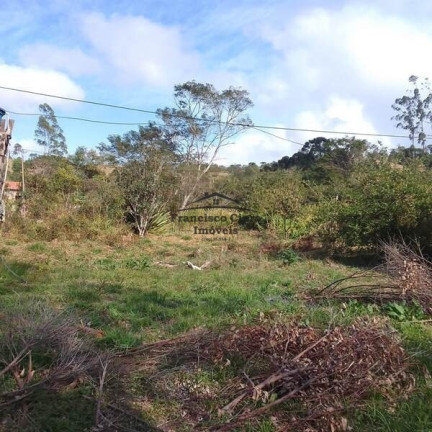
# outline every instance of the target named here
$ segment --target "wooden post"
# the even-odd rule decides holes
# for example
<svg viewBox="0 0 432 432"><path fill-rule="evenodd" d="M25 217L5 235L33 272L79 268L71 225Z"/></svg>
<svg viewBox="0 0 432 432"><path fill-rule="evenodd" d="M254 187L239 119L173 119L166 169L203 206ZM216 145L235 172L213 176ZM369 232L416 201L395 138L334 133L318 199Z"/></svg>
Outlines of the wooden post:
<svg viewBox="0 0 432 432"><path fill-rule="evenodd" d="M4 191L7 175L9 155L9 144L11 137L14 124L13 120L6 121L5 119L2 119L0 123L0 222L4 222L5 216L5 208L3 200Z"/></svg>
<svg viewBox="0 0 432 432"><path fill-rule="evenodd" d="M24 165L24 152L25 151L21 150L21 163L22 179L21 194L22 192L21 201L21 213L24 218L26 216L26 212L25 193L25 184Z"/></svg>

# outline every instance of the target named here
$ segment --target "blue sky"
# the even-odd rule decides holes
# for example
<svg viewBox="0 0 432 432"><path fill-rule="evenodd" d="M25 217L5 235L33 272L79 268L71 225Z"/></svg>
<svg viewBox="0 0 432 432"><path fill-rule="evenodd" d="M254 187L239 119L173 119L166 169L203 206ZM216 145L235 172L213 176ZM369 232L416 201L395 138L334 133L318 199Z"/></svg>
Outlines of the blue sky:
<svg viewBox="0 0 432 432"><path fill-rule="evenodd" d="M213 83L219 90L232 85L248 89L255 105L250 114L256 124L301 128L402 134L393 127L391 105L395 98L405 93L410 75L430 76L432 69L432 5L415 0L335 1L241 0L235 1L164 0L116 1L32 1L17 0L3 4L0 10L1 25L0 85L152 110L172 104L172 85L194 79ZM15 112L38 113L38 103L48 102L57 114L110 121L143 122L154 119L149 115L114 110L0 90L0 106ZM271 161L293 153L299 146L251 130L220 155L220 164ZM94 125L67 120L59 120L66 135L70 152L80 145L93 148L110 134L126 132L133 127ZM38 149L32 139L38 118L15 115L14 140L29 149ZM301 142L318 135L313 133L277 131L279 136ZM384 144L391 146L409 141L383 139Z"/></svg>

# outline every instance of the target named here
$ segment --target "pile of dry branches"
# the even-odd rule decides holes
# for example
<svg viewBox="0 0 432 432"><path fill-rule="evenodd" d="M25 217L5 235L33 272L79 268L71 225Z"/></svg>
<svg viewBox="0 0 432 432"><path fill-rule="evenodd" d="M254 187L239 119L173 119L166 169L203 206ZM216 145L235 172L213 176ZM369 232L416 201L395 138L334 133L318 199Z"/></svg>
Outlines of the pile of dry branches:
<svg viewBox="0 0 432 432"><path fill-rule="evenodd" d="M17 303L9 305L0 311L0 424L11 430L24 430L29 425L36 424L32 415L33 409L32 404L40 397L42 393L64 392L80 386L86 386L87 390L91 390L92 397L85 396L94 407L94 430L99 432L106 431L157 431L146 422L134 414L134 409L125 403L118 407L116 390L120 387L121 370L114 353L97 349L94 340L103 336L103 331L87 327L75 316L64 311L55 310L47 304L38 300L22 302L18 299Z"/></svg>
<svg viewBox="0 0 432 432"><path fill-rule="evenodd" d="M82 331L82 326L77 325L77 319L64 312L58 311L39 301L23 303L18 302L0 312L0 410L4 416L0 416L1 421L8 425L11 430L14 423L20 431L31 419L28 414L31 410L32 395L40 391L63 391L98 379L99 372L107 354L95 350L87 333Z"/></svg>
<svg viewBox="0 0 432 432"><path fill-rule="evenodd" d="M285 420L292 426L297 423L297 428L303 429L306 424L316 427L331 423L343 430L346 421L342 416L344 408L343 401L354 405L361 401L374 390L387 392L390 388L402 390L411 380L407 372L408 363L406 355L389 329L385 329L375 323L364 323L360 322L347 328L336 327L323 333L309 327L299 327L288 325L275 325L267 329L259 328L245 329L221 340L220 351L223 357L237 353L245 357L248 363L248 369L256 373L252 376L244 370L249 386L221 410L232 415L230 422L217 430L230 430L241 422L258 416L281 403L295 399L300 401L301 410L307 413L301 420L296 414L284 413ZM269 368L264 375L261 371L263 364Z"/></svg>
<svg viewBox="0 0 432 432"><path fill-rule="evenodd" d="M383 272L396 280L400 291L401 298L418 301L425 312L432 313L432 263L423 256L420 249L417 251L402 243L384 243L382 247L385 257L385 262L382 267Z"/></svg>
<svg viewBox="0 0 432 432"><path fill-rule="evenodd" d="M14 309L2 313L0 319L0 384L5 383L12 378L15 383L15 389L11 391L6 391L0 394L0 407L15 403L29 396L37 389L41 387L53 389L74 386L95 366L97 360L90 349L88 343L78 336L79 331L77 327L73 325L73 321L64 314L55 311L40 303L36 303L22 313L18 313ZM45 359L45 365L35 364L34 359L35 354Z"/></svg>
<svg viewBox="0 0 432 432"><path fill-rule="evenodd" d="M382 243L381 248L384 255L384 263L371 271L359 272L347 277L334 281L318 292L315 298L361 299L372 301L399 301L404 300L419 303L425 313L432 313L432 263L423 256L420 250L416 250L403 243Z"/></svg>
<svg viewBox="0 0 432 432"><path fill-rule="evenodd" d="M325 331L284 322L250 325L223 333L216 337L214 333L201 333L199 339L195 333L189 342L182 340L177 343L167 342L165 354L166 359L181 358L183 366L186 361L192 362L195 368L216 363L219 367L226 368L233 362L244 364L239 376L230 379L223 388L213 389L212 399L220 401L219 411L204 417L206 423L198 422L193 426L207 430L230 431L249 421L254 421L279 406L272 414L273 422L282 430L329 430L331 424L334 430L347 430L347 421L343 415L347 408L346 403L351 408L360 406L362 401L373 392L378 392L390 398L406 392L412 387L413 379L407 370L409 362L394 333L382 322L369 320L357 322L346 328L336 327ZM189 398L183 392L178 399L183 401L183 409L189 411L190 418L203 417L208 394L196 392ZM148 348L160 359L164 348L163 343ZM176 368L167 380L165 374L155 374L156 380L163 378L171 385L175 380ZM289 406L281 405L292 401Z"/></svg>

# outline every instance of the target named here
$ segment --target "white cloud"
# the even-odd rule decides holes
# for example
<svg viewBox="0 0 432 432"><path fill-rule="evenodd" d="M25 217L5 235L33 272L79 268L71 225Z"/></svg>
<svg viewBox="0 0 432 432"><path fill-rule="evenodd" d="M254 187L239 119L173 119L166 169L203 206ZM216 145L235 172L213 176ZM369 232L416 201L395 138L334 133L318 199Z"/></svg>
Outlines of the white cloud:
<svg viewBox="0 0 432 432"><path fill-rule="evenodd" d="M334 129L357 132L392 132L391 103L406 91L409 75L429 76L432 66L432 29L427 24L432 7L421 2L380 0L374 1L348 0L319 8L310 8L304 5L294 6L281 0L253 1L245 8L243 2L233 4L226 2L206 7L204 14L198 6L185 20L157 6L154 11L144 11L140 6L116 8L120 14L96 13L80 15L85 7L77 8L71 19L66 20L65 33L60 37L62 44L73 48L65 49L55 42L47 44L48 36L36 36L34 42L26 39L23 49L18 45L2 55L9 61L19 59L23 67L0 64L0 84L82 97L82 89L69 77L78 77L97 101L108 80L110 89L117 83L116 92L105 97L116 99L116 103L147 107L163 106L171 103L170 95L173 84L192 79L211 82L219 89L232 85L248 89L256 106L250 114L257 124L275 124L312 129ZM224 163L276 160L284 155L293 153L299 147L255 131L239 137L237 144L223 150ZM65 102L28 96L0 90L0 105L14 106L14 110L37 110L37 104L44 101L57 106ZM302 143L320 133L274 132ZM169 14L171 22L179 22L178 27L167 23ZM68 26L72 21L78 25L72 29Z"/></svg>
<svg viewBox="0 0 432 432"><path fill-rule="evenodd" d="M356 99L345 99L338 96L331 96L323 107L312 110L304 110L297 113L291 126L299 129L330 130L345 132L360 132L373 134L377 132L373 124L364 111L364 106ZM282 140L257 131L251 131L240 136L234 145L223 148L220 154L218 163L225 165L236 164L246 164L252 161L258 162L270 162L275 161L286 155L291 155L300 150L301 145ZM320 136L331 138L343 138L344 134L327 134L315 132L300 132L277 130L271 130L270 132L287 140L292 140L303 145L308 140ZM378 139L385 145L389 146L392 142L387 137ZM359 139L368 138L370 142L377 142L378 138L358 136ZM275 124L276 127L285 126L282 124Z"/></svg>
<svg viewBox="0 0 432 432"><path fill-rule="evenodd" d="M295 124L295 128L318 130L329 130L341 132L349 132L353 133L357 132L373 134L377 132L373 124L367 117L364 112L364 107L359 101L352 99L346 99L336 96L331 96L323 109L301 111L296 115ZM304 142L317 136L320 133L314 132L298 132L295 138ZM340 138L344 136L340 134L323 134L320 134L326 137ZM358 135L357 138L366 138L373 142L379 140L376 138ZM380 140L386 145L390 145L391 141L383 136Z"/></svg>
<svg viewBox="0 0 432 432"><path fill-rule="evenodd" d="M262 123L282 122L284 126L320 130L333 130L362 133L392 133L404 135L403 131L393 129L391 105L395 98L404 94L410 75L429 76L432 69L432 57L426 54L432 51L432 29L421 20L414 21L401 13L397 16L377 6L360 2L352 2L346 6L327 8L302 8L298 14L289 14L290 8L281 4L265 19L256 19L252 26L247 26L246 31L251 37L270 44L272 55L267 55L260 69L247 76L254 100L259 108L255 110ZM330 137L341 137L345 135L297 132L286 136L302 143L319 135ZM356 135L372 142L379 140L389 147L402 142L387 138ZM264 146L254 145L253 160L260 160L268 149ZM280 156L297 150L293 148L291 152L280 152ZM238 157L245 159L240 151Z"/></svg>
<svg viewBox="0 0 432 432"><path fill-rule="evenodd" d="M107 18L101 14L94 13L83 17L82 22L82 31L89 42L105 61L105 73L124 82L135 83L139 82L157 86L169 86L182 80L193 79L200 68L200 63L198 54L186 45L179 28L163 26L155 23L143 17L113 15Z"/></svg>
<svg viewBox="0 0 432 432"><path fill-rule="evenodd" d="M36 43L37 44L27 45L20 49L19 54L20 63L25 66L30 67L37 67L47 69L63 71L73 76L92 75L99 72L101 68L98 60L86 54L77 48L65 49L48 44Z"/></svg>
<svg viewBox="0 0 432 432"><path fill-rule="evenodd" d="M12 151L16 143L20 144L24 150L24 154L25 158L27 158L29 154L34 153L43 153L44 149L33 140L34 139L28 138L16 138L12 140Z"/></svg>
<svg viewBox="0 0 432 432"><path fill-rule="evenodd" d="M223 148L217 161L218 164L226 165L237 164L247 164L253 161L257 163L264 162L271 162L277 160L286 155L290 155L301 148L299 145L285 141L258 131L250 131L240 136L234 144ZM283 138L290 138L282 131L273 131L271 132Z"/></svg>
<svg viewBox="0 0 432 432"><path fill-rule="evenodd" d="M81 99L84 98L84 91L65 74L58 72L33 68L26 68L18 66L5 64L0 64L0 82L2 86L37 92ZM54 107L60 107L71 106L72 102L24 93L0 89L0 105L6 109L12 111L34 111L38 109L38 104L47 102Z"/></svg>
<svg viewBox="0 0 432 432"><path fill-rule="evenodd" d="M426 54L432 50L432 32L429 27L424 27L387 14L380 13L369 6L348 6L338 10L310 9L297 16L283 26L265 25L261 27L260 34L263 39L271 43L274 49L282 54L286 64L294 76L301 77L304 84L316 88L318 83L322 85L341 86L348 83L352 84L359 80L370 85L386 87L398 87L405 84L410 74L427 75L432 68L432 57Z"/></svg>
<svg viewBox="0 0 432 432"><path fill-rule="evenodd" d="M253 85L255 97L254 102L271 110L276 106L276 112L280 111L279 105L285 105L289 99L289 94L294 90L288 81L274 72L269 72L266 80L261 80Z"/></svg>
<svg viewBox="0 0 432 432"><path fill-rule="evenodd" d="M411 74L428 75L432 68L432 57L426 54L432 51L432 32L418 28L397 18L385 17L372 13L361 17L350 16L350 28L346 27L345 50L352 60L356 69L362 74L363 78L381 86L399 86L401 82L406 83L407 79Z"/></svg>

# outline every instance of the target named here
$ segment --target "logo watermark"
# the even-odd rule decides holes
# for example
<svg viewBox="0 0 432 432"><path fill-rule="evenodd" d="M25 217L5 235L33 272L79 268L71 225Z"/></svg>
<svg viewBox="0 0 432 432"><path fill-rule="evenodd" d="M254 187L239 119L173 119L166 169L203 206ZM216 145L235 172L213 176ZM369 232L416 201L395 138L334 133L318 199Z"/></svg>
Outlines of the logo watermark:
<svg viewBox="0 0 432 432"><path fill-rule="evenodd" d="M177 217L177 221L181 224L186 223L192 225L192 233L195 235L201 235L207 240L227 240L230 238L222 236L233 236L239 233L238 224L242 213L252 211L242 206L240 202L230 197L220 193L214 193L206 193L194 201L184 208L180 209Z"/></svg>

